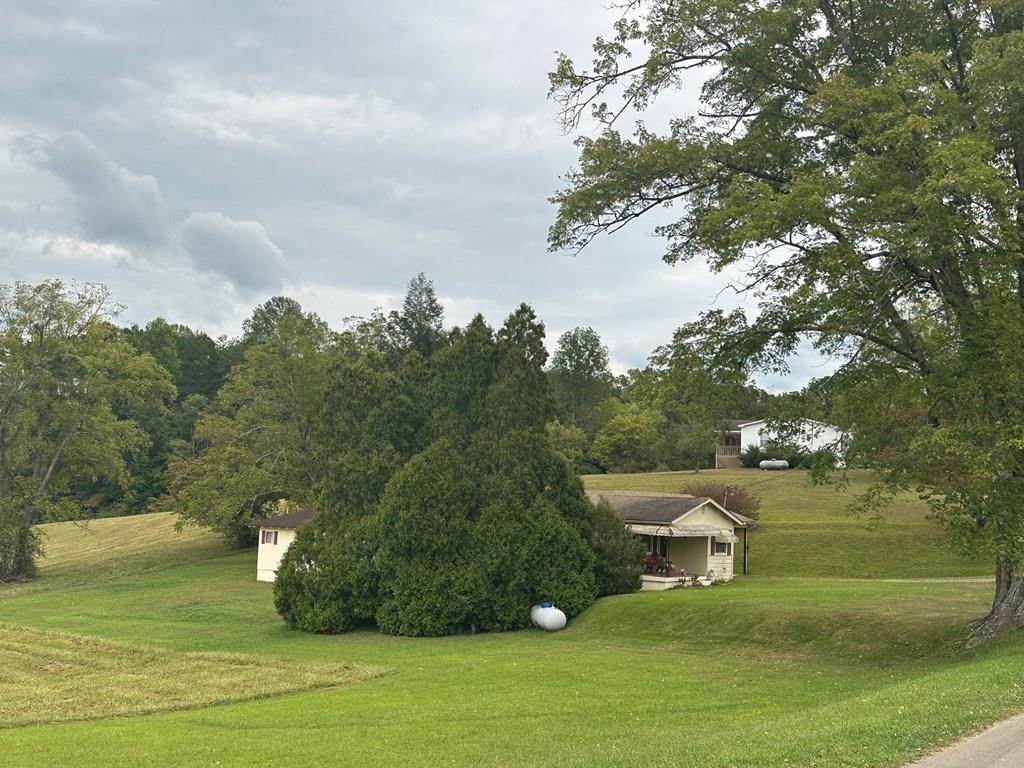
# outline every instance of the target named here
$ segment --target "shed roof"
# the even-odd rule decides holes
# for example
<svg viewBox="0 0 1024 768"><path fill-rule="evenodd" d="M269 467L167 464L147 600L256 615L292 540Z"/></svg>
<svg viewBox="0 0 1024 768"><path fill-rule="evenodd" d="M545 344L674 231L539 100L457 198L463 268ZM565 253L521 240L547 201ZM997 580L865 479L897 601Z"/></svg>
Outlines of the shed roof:
<svg viewBox="0 0 1024 768"><path fill-rule="evenodd" d="M272 517L257 521L257 525L262 528L296 529L305 525L312 521L316 511L311 508L306 507L287 514Z"/></svg>

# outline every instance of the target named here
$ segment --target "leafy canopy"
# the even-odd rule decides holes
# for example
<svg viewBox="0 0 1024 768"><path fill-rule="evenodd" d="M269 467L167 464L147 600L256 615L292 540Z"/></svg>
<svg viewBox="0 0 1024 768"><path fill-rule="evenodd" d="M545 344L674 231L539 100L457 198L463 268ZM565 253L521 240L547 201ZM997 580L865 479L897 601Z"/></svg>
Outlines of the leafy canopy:
<svg viewBox="0 0 1024 768"><path fill-rule="evenodd" d="M139 354L111 322L118 310L106 289L95 285L69 287L55 280L33 285L0 286L0 580L33 576L37 542L30 526L45 520L70 519L80 516L88 501L75 491L100 479L121 488L129 484L128 459L146 449L149 438L137 423L120 414L145 407L162 408L175 394L169 375L150 354Z"/></svg>
<svg viewBox="0 0 1024 768"><path fill-rule="evenodd" d="M1024 561L1024 303L1024 8L1020 0L948 3L919 0L796 0L767 4L750 0L638 0L627 4L611 38L597 40L592 68L583 70L561 55L550 80L567 129L574 130L589 111L604 126L599 136L578 138L580 161L554 199L559 211L548 240L553 249L578 249L652 211L674 205L675 217L658 227L669 264L705 258L715 270L742 263L746 277L737 287L759 298L758 313L711 311L682 330L709 359L779 372L804 340L842 363L838 373L816 386L834 407L830 419L852 430L849 458L884 468L891 489L920 487L957 544L990 551L1001 565L997 602L1012 591L1016 596L1015 626L1024 626L1024 583L1012 587ZM619 131L618 116L641 113L686 85L690 69L705 75L696 110L673 118L663 132L639 123L631 136Z"/></svg>

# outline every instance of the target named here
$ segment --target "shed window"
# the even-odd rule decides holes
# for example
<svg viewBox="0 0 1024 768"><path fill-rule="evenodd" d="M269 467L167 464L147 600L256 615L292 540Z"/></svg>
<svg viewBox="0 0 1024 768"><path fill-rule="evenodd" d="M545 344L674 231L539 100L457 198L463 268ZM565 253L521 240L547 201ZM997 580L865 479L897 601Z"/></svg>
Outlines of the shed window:
<svg viewBox="0 0 1024 768"><path fill-rule="evenodd" d="M713 536L711 539L711 555L721 555L732 556L732 544L728 542L717 541Z"/></svg>
<svg viewBox="0 0 1024 768"><path fill-rule="evenodd" d="M261 543L266 544L271 544L276 545L278 542L278 531L264 530L261 533Z"/></svg>

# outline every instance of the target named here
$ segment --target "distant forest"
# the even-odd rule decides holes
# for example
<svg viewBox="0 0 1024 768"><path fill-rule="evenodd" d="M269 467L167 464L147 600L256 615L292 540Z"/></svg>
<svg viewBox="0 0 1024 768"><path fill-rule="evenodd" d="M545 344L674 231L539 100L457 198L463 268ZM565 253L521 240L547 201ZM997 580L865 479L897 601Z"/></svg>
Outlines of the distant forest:
<svg viewBox="0 0 1024 768"><path fill-rule="evenodd" d="M237 338L212 338L203 331L157 318L143 326L119 324L116 300L103 285L67 286L56 280L36 285L0 286L4 349L0 380L0 524L0 529L31 538L27 525L37 521L172 510L244 542L252 536L250 520L280 500L309 499L330 456L322 450L327 396L355 401L366 394L365 409L376 408L372 393L359 392L360 382L341 382L344 361L367 360L398 375L430 381L428 391L412 391L408 424L424 423L438 435L437 414L449 406L471 420L486 420L472 409L501 409L518 396L512 383L502 402L493 395L483 404L446 402L459 393L438 390L445 377L473 376L447 367L461 365L459 355L445 349L472 345L474 337L493 338L491 329L479 315L464 328L448 327L431 281L421 273L411 280L400 310L348 318L336 329L289 297L277 296L254 308ZM818 416L812 392L773 396L753 386L746 371L723 367L679 336L653 351L646 366L618 376L610 371L608 349L594 329L579 326L561 334L550 358L544 346L543 322L531 320L529 344L544 381L534 388L549 445L580 473L697 469L712 466L716 437L726 419L799 413ZM34 553L32 541L10 540L0 546L7 553ZM26 570L9 555L0 573ZM377 429L373 420L360 417L358 431ZM525 304L515 312L534 316Z"/></svg>

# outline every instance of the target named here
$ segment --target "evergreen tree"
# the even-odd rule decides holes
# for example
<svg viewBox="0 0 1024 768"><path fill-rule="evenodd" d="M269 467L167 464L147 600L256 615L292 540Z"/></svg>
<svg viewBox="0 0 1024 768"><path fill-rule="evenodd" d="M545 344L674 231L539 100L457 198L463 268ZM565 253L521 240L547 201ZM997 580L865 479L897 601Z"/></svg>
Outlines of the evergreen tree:
<svg viewBox="0 0 1024 768"><path fill-rule="evenodd" d="M444 317L443 307L437 299L432 283L422 271L410 280L401 311L394 316L395 324L406 349L415 350L427 358L443 341L445 336L443 323Z"/></svg>

